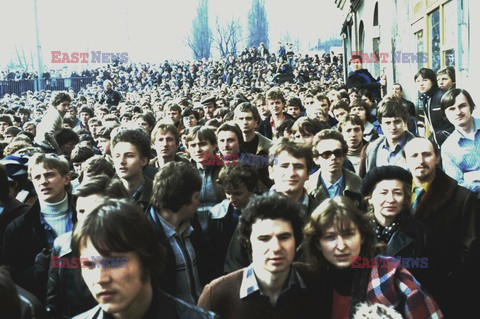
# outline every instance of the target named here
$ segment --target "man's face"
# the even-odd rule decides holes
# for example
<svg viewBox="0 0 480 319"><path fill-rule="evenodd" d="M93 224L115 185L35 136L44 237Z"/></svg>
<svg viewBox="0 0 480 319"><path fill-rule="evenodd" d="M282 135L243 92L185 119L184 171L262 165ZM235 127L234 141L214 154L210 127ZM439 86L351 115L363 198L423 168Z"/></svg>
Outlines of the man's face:
<svg viewBox="0 0 480 319"><path fill-rule="evenodd" d="M307 108L313 105L315 102L314 98L309 96L310 97L306 97L305 100L304 104L306 108Z"/></svg>
<svg viewBox="0 0 480 319"><path fill-rule="evenodd" d="M70 157L72 151L76 145L77 143L70 141L60 146L60 148L61 154L66 155L64 156Z"/></svg>
<svg viewBox="0 0 480 319"><path fill-rule="evenodd" d="M256 125L257 124L251 112L236 112L235 115L235 119L238 125L241 129L244 135L255 131Z"/></svg>
<svg viewBox="0 0 480 319"><path fill-rule="evenodd" d="M224 189L227 200L228 199L235 209L240 210L244 208L247 205L250 198L253 193L252 191L248 190L248 188L243 184L241 184L237 186L239 187L231 187L233 186L225 187Z"/></svg>
<svg viewBox="0 0 480 319"><path fill-rule="evenodd" d="M213 116L215 109L215 105L213 103L209 103L209 104L203 106L204 113L208 118L209 119L213 118Z"/></svg>
<svg viewBox="0 0 480 319"><path fill-rule="evenodd" d="M381 126L384 133L387 139L393 141L397 141L403 136L405 128L405 123L402 118L396 117L383 117L381 123L382 121Z"/></svg>
<svg viewBox="0 0 480 319"><path fill-rule="evenodd" d="M155 141L154 142L154 146L158 156L162 157L166 159L173 159L175 156L176 150L178 146L174 136L171 132L167 131L168 132L161 133L159 132Z"/></svg>
<svg viewBox="0 0 480 319"><path fill-rule="evenodd" d="M303 190L305 181L309 178L307 164L305 158L297 158L285 151L283 151L277 156L277 160L274 165L269 167L270 178L274 180L276 191L287 195L291 194L295 194Z"/></svg>
<svg viewBox="0 0 480 319"><path fill-rule="evenodd" d="M333 110L333 114L335 118L339 123L343 121L344 118L348 115L348 111L344 109L340 108Z"/></svg>
<svg viewBox="0 0 480 319"><path fill-rule="evenodd" d="M446 74L442 74L437 76L437 81L439 88L445 91L452 87L453 83L452 79Z"/></svg>
<svg viewBox="0 0 480 319"><path fill-rule="evenodd" d="M143 167L147 164L148 160L147 158L142 158L135 145L127 142L119 142L112 148L112 156L117 175L122 179L127 180L131 180L137 178L142 175Z"/></svg>
<svg viewBox="0 0 480 319"><path fill-rule="evenodd" d="M94 139L97 138L97 134L98 130L100 127L99 123L95 121L94 120L91 124L90 122L89 128L92 134L92 136Z"/></svg>
<svg viewBox="0 0 480 319"><path fill-rule="evenodd" d="M200 141L198 137L197 135L197 137L189 142L188 143L188 150L191 156L194 160L197 163L201 163L204 157L204 154L214 154L216 147L216 145L212 145L208 140L204 140Z"/></svg>
<svg viewBox="0 0 480 319"><path fill-rule="evenodd" d="M30 124L30 125L25 126L24 130L27 132L29 132L35 136L36 134L36 127L34 125ZM3 122L0 122L0 132L1 130L1 123Z"/></svg>
<svg viewBox="0 0 480 319"><path fill-rule="evenodd" d="M183 117L183 123L186 128L191 128L197 126L198 122L196 118L192 113L191 115Z"/></svg>
<svg viewBox="0 0 480 319"><path fill-rule="evenodd" d="M365 108L360 106L355 106L350 109L350 114L359 116L363 123L365 123L367 119L367 116Z"/></svg>
<svg viewBox="0 0 480 319"><path fill-rule="evenodd" d="M317 145L317 150L319 155L317 159L320 166L321 172L324 174L337 174L341 172L346 155L343 153L342 148L340 141L332 139L328 139L320 141Z"/></svg>
<svg viewBox="0 0 480 319"><path fill-rule="evenodd" d="M102 137L99 137L97 141L97 146L100 151L105 155L107 154L111 154L111 144L110 139Z"/></svg>
<svg viewBox="0 0 480 319"><path fill-rule="evenodd" d="M351 61L351 64L353 71L361 70L362 68L362 61L361 63L360 59L355 59Z"/></svg>
<svg viewBox="0 0 480 319"><path fill-rule="evenodd" d="M62 102L56 106L56 108L61 115L62 117L66 114L68 109L70 105L70 102L68 101L64 101Z"/></svg>
<svg viewBox="0 0 480 319"><path fill-rule="evenodd" d="M350 122L346 122L343 126L342 130L342 134L349 148L357 148L360 144L362 140L363 136L363 133L360 125L357 125Z"/></svg>
<svg viewBox="0 0 480 319"><path fill-rule="evenodd" d="M148 133L151 133L152 129L154 128L152 127L148 124L148 122L141 118L137 118L135 121L138 125L143 127Z"/></svg>
<svg viewBox="0 0 480 319"><path fill-rule="evenodd" d="M217 136L218 146L220 151L223 156L227 155L229 156L234 155L238 155L240 152L240 145L238 139L238 138L234 132L230 131L220 131Z"/></svg>
<svg viewBox="0 0 480 319"><path fill-rule="evenodd" d="M363 240L357 226L351 222L347 229L340 231L337 227L333 226L325 230L324 234L319 240L319 247L323 255L328 262L337 268L342 269L350 267L355 257L359 256Z"/></svg>
<svg viewBox="0 0 480 319"><path fill-rule="evenodd" d="M69 185L70 181L70 176L69 174L62 176L57 169L43 167L45 166L41 163L34 166L31 172L31 176L36 192L38 196L40 201L51 203L55 203L60 201L64 199L66 192L65 187Z"/></svg>
<svg viewBox="0 0 480 319"><path fill-rule="evenodd" d="M416 80L416 82L419 92L422 93L422 94L427 92L432 88L433 84L431 80L427 78L423 78L421 75L419 75Z"/></svg>
<svg viewBox="0 0 480 319"><path fill-rule="evenodd" d="M296 131L293 137L295 142L301 144L305 146L311 147L313 144L314 137L315 135L307 133L303 133L303 135L300 131Z"/></svg>
<svg viewBox="0 0 480 319"><path fill-rule="evenodd" d="M290 222L280 219L266 219L264 220L258 220L252 224L252 231L250 237L250 241L252 249L252 261L256 276L261 276L267 273L274 274L288 272L295 257L295 241L293 229Z"/></svg>
<svg viewBox="0 0 480 319"><path fill-rule="evenodd" d="M451 123L457 128L463 128L469 125L473 119L472 117L471 108L469 103L466 98L463 94L459 94L455 99L455 103L445 109L445 115L450 123Z"/></svg>
<svg viewBox="0 0 480 319"><path fill-rule="evenodd" d="M429 140L419 138L412 142L406 145L405 150L406 163L409 169L413 176L421 182L425 182L430 181L434 178L436 170L436 166L439 162L440 158L436 156L434 151L433 146Z"/></svg>
<svg viewBox="0 0 480 319"><path fill-rule="evenodd" d="M263 104L259 102L257 105L258 110L261 115L265 117L268 117L266 116L270 115L270 111L267 104Z"/></svg>
<svg viewBox="0 0 480 319"><path fill-rule="evenodd" d="M302 112L301 113L301 108L297 106L288 106L287 109L287 113L291 115L295 118L299 118L300 117Z"/></svg>
<svg viewBox="0 0 480 319"><path fill-rule="evenodd" d="M21 122L24 123L28 121L29 121L30 117L31 116L27 113L20 113Z"/></svg>
<svg viewBox="0 0 480 319"><path fill-rule="evenodd" d="M392 92L395 96L400 97L404 96L403 95L403 93L401 87L398 85L393 85Z"/></svg>
<svg viewBox="0 0 480 319"><path fill-rule="evenodd" d="M168 110L166 114L166 117L171 119L174 124L178 124L178 123L180 120L181 119L179 111L169 110Z"/></svg>
<svg viewBox="0 0 480 319"><path fill-rule="evenodd" d="M79 196L77 199L76 204L77 220L79 223L83 222L90 213L103 201L104 197L103 195L99 194L94 194L87 196L83 197Z"/></svg>
<svg viewBox="0 0 480 319"><path fill-rule="evenodd" d="M325 111L326 114L328 114L329 110L329 101L326 99L322 99L321 101L317 101L317 103L316 103L319 108Z"/></svg>
<svg viewBox="0 0 480 319"><path fill-rule="evenodd" d="M282 113L285 105L282 101L283 100L277 99L273 100L271 99L267 99L267 103L268 107L269 110L272 115L278 115Z"/></svg>
<svg viewBox="0 0 480 319"><path fill-rule="evenodd" d="M10 125L6 122L2 121L0 121L0 133L4 134L6 130L9 126Z"/></svg>
<svg viewBox="0 0 480 319"><path fill-rule="evenodd" d="M107 92L108 91L112 89L112 84L108 83L107 82L104 86L104 88Z"/></svg>
<svg viewBox="0 0 480 319"><path fill-rule="evenodd" d="M87 112L81 112L80 115L80 119L82 123L86 126L87 126L88 122L89 121L91 117L89 113Z"/></svg>
<svg viewBox="0 0 480 319"><path fill-rule="evenodd" d="M106 256L102 256L100 252L95 248L90 239L87 239L86 244L80 248L80 257L82 261L81 273L85 283L103 311L112 315L124 317L135 313L138 309L138 305L143 303L143 299L146 298L150 285L150 280L142 277L143 270L140 258L136 252L117 253L113 252ZM103 267L102 262L103 258L124 258L120 260L126 261L126 267L116 267L109 265L109 267Z"/></svg>
<svg viewBox="0 0 480 319"><path fill-rule="evenodd" d="M71 117L72 116L74 119L77 115L77 109L73 107L68 110L68 111Z"/></svg>

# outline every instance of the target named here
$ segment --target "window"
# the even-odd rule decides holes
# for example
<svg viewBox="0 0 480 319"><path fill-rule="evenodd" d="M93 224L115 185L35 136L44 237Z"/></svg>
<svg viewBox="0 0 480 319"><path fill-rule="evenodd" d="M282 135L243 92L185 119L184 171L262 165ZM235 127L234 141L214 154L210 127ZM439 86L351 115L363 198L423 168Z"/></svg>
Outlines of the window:
<svg viewBox="0 0 480 319"><path fill-rule="evenodd" d="M440 46L441 44L440 39L441 41L440 34L440 13L439 9L435 9L428 17L429 36L430 52L431 56L430 59L431 63L431 67L435 72L439 70L441 66L441 50Z"/></svg>
<svg viewBox="0 0 480 319"><path fill-rule="evenodd" d="M425 67L424 59L423 59L419 57L423 57L426 54L424 44L423 34L423 30L421 30L415 33L417 51L418 61L418 69Z"/></svg>
<svg viewBox="0 0 480 319"><path fill-rule="evenodd" d="M457 27L457 10L456 5L454 1L450 1L443 6L443 41L442 45L443 59L443 64L446 66L455 66L455 49L457 46L457 36L458 32Z"/></svg>

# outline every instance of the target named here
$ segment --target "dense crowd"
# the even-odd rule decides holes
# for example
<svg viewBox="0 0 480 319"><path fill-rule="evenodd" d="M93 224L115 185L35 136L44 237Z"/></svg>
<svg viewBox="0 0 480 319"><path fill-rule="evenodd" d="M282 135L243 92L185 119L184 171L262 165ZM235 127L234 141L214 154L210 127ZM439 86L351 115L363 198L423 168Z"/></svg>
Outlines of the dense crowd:
<svg viewBox="0 0 480 319"><path fill-rule="evenodd" d="M276 52L270 54L263 44L224 59L189 62L166 61L162 64L116 63L86 72L97 79L80 90L24 92L19 96L7 94L0 101L0 264L0 310L2 318L212 318L454 318L473 313L480 255L478 237L480 204L480 120L472 116L475 105L468 91L455 88L455 69L448 67L437 72L423 67L411 78L418 86L420 99L414 103L404 98L401 84L374 77L363 67L360 55L349 60L352 71L343 84L343 57L332 54L312 55L298 53L280 43Z"/></svg>

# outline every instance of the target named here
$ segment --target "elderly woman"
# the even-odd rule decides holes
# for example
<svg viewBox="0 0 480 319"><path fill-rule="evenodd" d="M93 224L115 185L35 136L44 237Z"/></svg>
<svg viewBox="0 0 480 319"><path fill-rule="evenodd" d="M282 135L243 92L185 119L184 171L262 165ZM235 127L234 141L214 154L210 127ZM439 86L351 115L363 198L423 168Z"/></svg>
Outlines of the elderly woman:
<svg viewBox="0 0 480 319"><path fill-rule="evenodd" d="M368 172L364 178L362 184L362 193L366 198L369 205L371 220L375 230L376 243L384 249L382 253L388 256L413 257L425 257L426 237L425 225L411 217L410 203L411 203L412 176L409 172L402 168L397 166L381 166L373 169Z"/></svg>
<svg viewBox="0 0 480 319"><path fill-rule="evenodd" d="M325 200L313 213L310 222L305 226L303 247L307 255L308 261L319 273L322 292L325 297L322 301L332 306L325 310L324 317L339 318L351 318L358 304L365 302L369 304L380 303L394 308L406 318L443 318L443 315L435 302L408 270L403 268L397 259L382 256L374 257L374 248L375 236L370 217L353 205L350 199L346 197L336 197Z"/></svg>

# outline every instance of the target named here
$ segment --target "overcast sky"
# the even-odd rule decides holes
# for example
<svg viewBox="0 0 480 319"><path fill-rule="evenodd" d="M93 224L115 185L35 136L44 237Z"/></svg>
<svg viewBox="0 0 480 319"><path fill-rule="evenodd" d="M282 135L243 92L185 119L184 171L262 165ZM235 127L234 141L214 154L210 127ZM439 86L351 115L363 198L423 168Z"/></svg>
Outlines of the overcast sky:
<svg viewBox="0 0 480 319"><path fill-rule="evenodd" d="M137 61L160 61L164 59L191 59L191 52L185 43L191 29L192 21L196 13L197 0L152 1L142 0L85 0L81 1L63 0L38 0L38 17L44 64L51 65L51 51L74 52L88 52L95 50L106 52L127 52L129 57ZM270 43L274 44L288 32L292 39L299 38L305 50L314 45L319 37L323 39L333 36L339 36L342 21L333 0L265 0L269 23ZM0 50L0 67L4 68L10 59L17 61L16 49L24 51L29 63L33 57L36 64L34 15L33 0L17 0L8 2L2 1L0 12L0 35L2 44ZM252 0L210 0L209 14L211 26L218 15L220 21L226 21L234 17L239 19L244 25L244 36L247 32L246 19Z"/></svg>

